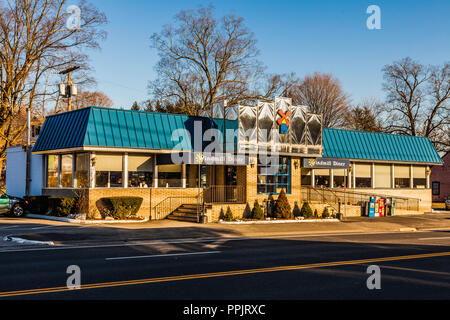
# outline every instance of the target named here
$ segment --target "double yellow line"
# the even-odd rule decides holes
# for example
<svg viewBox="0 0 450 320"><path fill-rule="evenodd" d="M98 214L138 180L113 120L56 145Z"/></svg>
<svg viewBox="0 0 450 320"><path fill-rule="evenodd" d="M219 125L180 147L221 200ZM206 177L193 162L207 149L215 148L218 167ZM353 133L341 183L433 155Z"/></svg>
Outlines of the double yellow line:
<svg viewBox="0 0 450 320"><path fill-rule="evenodd" d="M442 252L436 253L411 255L366 259L341 261L300 265L263 268L230 271L211 273L196 274L176 276L143 279L124 281L109 282L90 284L81 285L79 290L124 286L144 284L175 281L228 276L282 271L287 271L336 266L373 263L377 262L406 260L426 258L448 256L450 256L450 252ZM66 287L55 287L49 288L13 291L5 292L0 292L0 298L25 295L62 292L74 290Z"/></svg>

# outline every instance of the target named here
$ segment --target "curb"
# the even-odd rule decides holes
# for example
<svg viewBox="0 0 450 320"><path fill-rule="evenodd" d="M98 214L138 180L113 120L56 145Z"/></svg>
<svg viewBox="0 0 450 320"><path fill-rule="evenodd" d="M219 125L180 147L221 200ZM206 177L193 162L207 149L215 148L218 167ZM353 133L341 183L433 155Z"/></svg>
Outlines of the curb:
<svg viewBox="0 0 450 320"><path fill-rule="evenodd" d="M4 238L3 236L3 241L14 242L21 244L41 245L45 245L54 246L54 242L50 241L40 241L30 240L14 237L9 236L5 236Z"/></svg>
<svg viewBox="0 0 450 320"><path fill-rule="evenodd" d="M149 218L146 218L142 220L85 220L56 217L43 215L31 214L27 214L26 217L40 219L56 221L72 223L87 224L104 224L125 223L140 223L147 222Z"/></svg>
<svg viewBox="0 0 450 320"><path fill-rule="evenodd" d="M222 224L271 224L294 223L311 223L318 222L322 223L331 222L340 222L340 220L338 219L310 219L308 220L274 220L254 221L230 221L232 222L220 221L217 223Z"/></svg>

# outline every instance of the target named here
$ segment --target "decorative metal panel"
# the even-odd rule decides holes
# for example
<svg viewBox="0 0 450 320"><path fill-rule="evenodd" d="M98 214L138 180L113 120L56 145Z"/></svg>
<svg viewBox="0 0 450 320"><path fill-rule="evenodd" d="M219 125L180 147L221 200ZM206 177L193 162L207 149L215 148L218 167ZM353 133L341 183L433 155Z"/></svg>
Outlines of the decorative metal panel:
<svg viewBox="0 0 450 320"><path fill-rule="evenodd" d="M273 138L272 135L273 135L274 121L274 108L273 104L269 103L263 102L258 101L258 143L262 145L267 145L271 143Z"/></svg>
<svg viewBox="0 0 450 320"><path fill-rule="evenodd" d="M238 118L238 106L228 106L226 107L225 108L225 118L228 120L237 120Z"/></svg>
<svg viewBox="0 0 450 320"><path fill-rule="evenodd" d="M244 106L239 106L239 138L238 149L241 151L248 151L252 145L255 146L257 141L256 132L257 111L256 107Z"/></svg>
<svg viewBox="0 0 450 320"><path fill-rule="evenodd" d="M224 118L224 103L222 102L216 102L212 104L211 113L212 118Z"/></svg>
<svg viewBox="0 0 450 320"><path fill-rule="evenodd" d="M320 115L310 114L309 114L307 118L307 144L310 146L317 146L322 144L322 119Z"/></svg>

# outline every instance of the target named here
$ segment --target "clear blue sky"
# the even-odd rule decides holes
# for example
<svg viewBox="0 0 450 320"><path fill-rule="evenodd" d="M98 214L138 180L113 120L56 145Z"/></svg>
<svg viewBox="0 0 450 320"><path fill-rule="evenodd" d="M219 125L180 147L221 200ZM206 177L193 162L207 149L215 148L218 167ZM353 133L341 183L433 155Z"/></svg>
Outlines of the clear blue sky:
<svg viewBox="0 0 450 320"><path fill-rule="evenodd" d="M340 79L344 89L355 103L364 98L385 98L381 88L383 80L381 70L384 65L407 56L426 64L440 64L450 60L450 0L413 1L356 1L244 0L209 1L195 0L91 0L92 4L105 13L109 21L105 29L108 33L107 41L102 42L102 51L90 53L91 61L98 84L96 89L105 92L114 102L116 107L129 108L134 101L142 101L148 98L147 83L156 77L153 67L157 61L157 52L149 47L151 33L159 32L164 24L172 23L174 17L179 11L213 3L218 16L231 13L242 16L258 41L257 45L261 52L259 59L265 63L270 73L285 73L294 72L299 76L318 72L331 72ZM381 30L367 30L366 21L369 16L366 12L367 7L372 4L381 7Z"/></svg>

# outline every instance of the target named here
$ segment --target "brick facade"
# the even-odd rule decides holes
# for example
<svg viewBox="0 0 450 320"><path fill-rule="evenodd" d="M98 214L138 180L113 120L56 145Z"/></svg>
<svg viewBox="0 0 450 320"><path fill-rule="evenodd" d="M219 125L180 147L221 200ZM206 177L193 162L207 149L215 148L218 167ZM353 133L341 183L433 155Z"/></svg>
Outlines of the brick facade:
<svg viewBox="0 0 450 320"><path fill-rule="evenodd" d="M434 181L439 183L439 193L435 195L433 193L432 200L435 201L444 201L450 194L450 152L449 152L442 158L444 162L442 166L433 166L431 169L431 185Z"/></svg>

